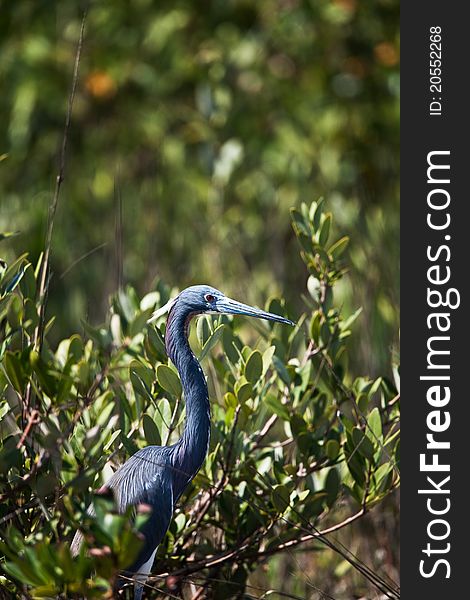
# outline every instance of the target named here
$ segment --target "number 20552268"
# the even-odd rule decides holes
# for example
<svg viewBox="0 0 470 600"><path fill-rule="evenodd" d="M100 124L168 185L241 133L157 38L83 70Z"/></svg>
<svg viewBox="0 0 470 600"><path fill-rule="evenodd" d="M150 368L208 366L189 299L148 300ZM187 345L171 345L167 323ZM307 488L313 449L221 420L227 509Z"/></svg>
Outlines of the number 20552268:
<svg viewBox="0 0 470 600"><path fill-rule="evenodd" d="M442 47L441 26L431 26L429 30L430 49L429 54L429 90L432 95L431 101L429 105L429 111L430 115L437 116L441 115L442 111L442 77Z"/></svg>

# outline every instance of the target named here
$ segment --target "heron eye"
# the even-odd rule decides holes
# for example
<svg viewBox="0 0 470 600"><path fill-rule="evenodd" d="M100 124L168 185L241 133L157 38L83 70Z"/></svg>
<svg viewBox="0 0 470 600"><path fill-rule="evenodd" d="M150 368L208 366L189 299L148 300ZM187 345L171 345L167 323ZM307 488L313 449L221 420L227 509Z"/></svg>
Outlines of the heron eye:
<svg viewBox="0 0 470 600"><path fill-rule="evenodd" d="M210 294L206 294L204 297L207 302L212 302L216 299L215 298L214 296Z"/></svg>

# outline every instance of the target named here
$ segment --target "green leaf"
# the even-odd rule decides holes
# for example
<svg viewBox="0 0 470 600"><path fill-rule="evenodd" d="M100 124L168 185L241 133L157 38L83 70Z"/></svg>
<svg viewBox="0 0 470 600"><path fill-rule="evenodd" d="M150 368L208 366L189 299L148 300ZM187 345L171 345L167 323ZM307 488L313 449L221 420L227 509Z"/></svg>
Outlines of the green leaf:
<svg viewBox="0 0 470 600"><path fill-rule="evenodd" d="M24 275L25 271L25 266L22 266L16 274L10 281L6 287L5 288L5 293L10 293L14 291L14 290L18 285L21 281Z"/></svg>
<svg viewBox="0 0 470 600"><path fill-rule="evenodd" d="M335 577L339 579L343 578L352 567L351 562L347 561L348 560L343 560L335 567L334 572Z"/></svg>
<svg viewBox="0 0 470 600"><path fill-rule="evenodd" d="M237 385L235 386L235 390L239 403L242 404L244 403L253 396L253 388L250 382L241 382L240 386L237 381Z"/></svg>
<svg viewBox="0 0 470 600"><path fill-rule="evenodd" d="M55 397L57 390L57 379L53 375L49 367L38 353L34 350L30 352L30 362L32 367L45 394L51 399Z"/></svg>
<svg viewBox="0 0 470 600"><path fill-rule="evenodd" d="M294 225L297 230L297 231L301 232L306 235L308 235L308 229L305 223L305 220L303 216L297 209L293 208L291 208L290 212L293 225Z"/></svg>
<svg viewBox="0 0 470 600"><path fill-rule="evenodd" d="M157 380L160 386L166 391L176 397L180 397L182 392L181 382L178 376L175 371L168 366L163 364L159 364L157 368L156 373Z"/></svg>
<svg viewBox="0 0 470 600"><path fill-rule="evenodd" d="M374 395L378 390L381 385L382 381L381 377L379 377L373 382L368 392L368 395L370 399L372 399Z"/></svg>
<svg viewBox="0 0 470 600"><path fill-rule="evenodd" d="M367 420L368 426L368 430L369 437L372 437L374 441L381 440L382 438L382 424L379 410L376 406L371 412Z"/></svg>
<svg viewBox="0 0 470 600"><path fill-rule="evenodd" d="M336 242L329 247L328 253L332 255L333 259L337 260L343 253L346 249L349 243L349 236L344 236Z"/></svg>
<svg viewBox="0 0 470 600"><path fill-rule="evenodd" d="M31 582L27 580L25 582L25 575L20 565L18 565L12 562L5 562L2 566L6 573L12 577L20 582L31 583L37 583L35 582Z"/></svg>
<svg viewBox="0 0 470 600"><path fill-rule="evenodd" d="M131 374L135 374L142 380L146 387L150 390L154 382L155 378L155 374L154 369L149 366L149 365L144 363L142 358L142 360L134 360L130 363L129 367Z"/></svg>
<svg viewBox="0 0 470 600"><path fill-rule="evenodd" d="M290 417L289 413L285 405L282 404L278 398L274 394L270 393L264 399L265 404L277 415L286 421L289 421Z"/></svg>
<svg viewBox="0 0 470 600"><path fill-rule="evenodd" d="M272 364L272 359L274 355L276 348L272 345L265 350L263 354L263 374L265 374L271 366Z"/></svg>
<svg viewBox="0 0 470 600"><path fill-rule="evenodd" d="M391 472L393 467L392 464L387 462L378 467L373 476L376 486L379 487L385 477Z"/></svg>
<svg viewBox="0 0 470 600"><path fill-rule="evenodd" d="M139 449L135 442L130 438L122 431L121 430L120 439L120 440L124 447L127 451L129 455L133 455Z"/></svg>
<svg viewBox="0 0 470 600"><path fill-rule="evenodd" d="M196 336L199 343L202 348L209 338L212 332L211 321L209 315L202 315L197 319L196 332Z"/></svg>
<svg viewBox="0 0 470 600"><path fill-rule="evenodd" d="M353 456L352 452L348 458L347 465L350 472L355 482L362 488L364 485L366 478L366 469L364 460L357 451Z"/></svg>
<svg viewBox="0 0 470 600"><path fill-rule="evenodd" d="M111 436L109 440L106 443L103 448L104 451L107 451L112 445L118 436L120 435L121 431L119 428L118 430L114 431Z"/></svg>
<svg viewBox="0 0 470 600"><path fill-rule="evenodd" d="M318 230L323 212L324 198L320 198L316 203L313 203L310 212L310 218L313 224L314 230ZM312 210L313 206L315 206L314 210Z"/></svg>
<svg viewBox="0 0 470 600"><path fill-rule="evenodd" d="M20 394L22 394L26 384L27 378L25 373L18 353L7 351L4 356L3 363L6 374L13 388Z"/></svg>
<svg viewBox="0 0 470 600"><path fill-rule="evenodd" d="M236 408L237 404L237 399L233 393L229 392L227 392L224 396L225 405L229 408Z"/></svg>
<svg viewBox="0 0 470 600"><path fill-rule="evenodd" d="M198 360L202 361L217 343L220 339L223 333L225 328L225 324L220 324L214 331L207 341L202 349L201 353Z"/></svg>
<svg viewBox="0 0 470 600"><path fill-rule="evenodd" d="M38 496L43 499L47 496L53 493L55 489L58 485L57 478L51 473L47 473L38 476L35 482L36 489L35 490Z"/></svg>
<svg viewBox="0 0 470 600"><path fill-rule="evenodd" d="M310 237L311 236L306 235L302 232L296 231L297 238L303 250L308 253L312 251L312 241Z"/></svg>
<svg viewBox="0 0 470 600"><path fill-rule="evenodd" d="M358 452L363 456L368 459L372 459L373 455L375 451L374 446L371 441L364 433L360 428L354 428L352 432L352 438L355 446Z"/></svg>
<svg viewBox="0 0 470 600"><path fill-rule="evenodd" d="M295 413L290 416L290 423L292 431L294 436L298 436L300 433L307 432L307 426L306 422L302 416L297 413Z"/></svg>
<svg viewBox="0 0 470 600"><path fill-rule="evenodd" d="M0 421L2 420L4 416L10 412L10 407L7 401L6 400L2 400L2 403L0 407Z"/></svg>
<svg viewBox="0 0 470 600"><path fill-rule="evenodd" d="M135 372L134 370L130 370L130 379L134 392L137 396L141 396L145 400L153 400L153 398L150 390L147 386L143 379L141 378L139 373Z"/></svg>
<svg viewBox="0 0 470 600"><path fill-rule="evenodd" d="M331 337L331 333L330 328L327 322L325 322L320 326L320 331L321 341L324 346L327 346L329 341Z"/></svg>
<svg viewBox="0 0 470 600"><path fill-rule="evenodd" d="M331 213L327 213L325 217L321 227L318 240L319 240L319 244L324 247L327 241L328 241L330 230L332 220L332 216Z"/></svg>
<svg viewBox="0 0 470 600"><path fill-rule="evenodd" d="M356 400L360 413L365 414L369 403L369 399L366 393L361 393L357 396Z"/></svg>
<svg viewBox="0 0 470 600"><path fill-rule="evenodd" d="M20 234L20 231L15 231L13 232L4 232L0 233L0 241L2 241L9 238L14 237Z"/></svg>
<svg viewBox="0 0 470 600"><path fill-rule="evenodd" d="M258 382L262 374L263 368L263 358L261 354L258 350L254 350L248 359L245 366L245 376L249 382L254 384Z"/></svg>
<svg viewBox="0 0 470 600"><path fill-rule="evenodd" d="M24 271L24 266L23 264L27 256L27 253L25 253L20 256L10 265L6 269L3 274L1 282L2 286L2 291L4 292L12 285L12 281L18 274L18 272Z"/></svg>
<svg viewBox="0 0 470 600"><path fill-rule="evenodd" d="M395 460L396 466L399 471L400 468L400 449L401 443L400 445L400 440L398 440L395 447Z"/></svg>
<svg viewBox="0 0 470 600"><path fill-rule="evenodd" d="M110 333L106 329L93 327L86 322L87 321L82 320L81 323L84 329L87 334L92 340L96 342L97 346L102 349L108 349L112 343L112 339Z"/></svg>
<svg viewBox="0 0 470 600"><path fill-rule="evenodd" d="M161 440L160 433L157 426L152 418L146 413L145 413L142 420L145 438L148 443L154 445L161 445Z"/></svg>
<svg viewBox="0 0 470 600"><path fill-rule="evenodd" d="M19 329L23 314L23 304L21 298L15 294L10 299L7 311L7 319L11 329Z"/></svg>
<svg viewBox="0 0 470 600"><path fill-rule="evenodd" d="M327 494L327 498L326 500L328 507L331 507L335 501L338 495L340 487L340 477L337 468L331 468L328 473L325 483L325 487Z"/></svg>
<svg viewBox="0 0 470 600"><path fill-rule="evenodd" d="M272 359L274 367L282 380L286 385L290 385L290 377L288 372L285 366L281 360L275 355L274 355Z"/></svg>
<svg viewBox="0 0 470 600"><path fill-rule="evenodd" d="M133 337L142 332L143 332L146 326L148 319L150 315L150 310L138 313L135 317L131 322L129 326L129 333L130 337Z"/></svg>
<svg viewBox="0 0 470 600"><path fill-rule="evenodd" d="M360 307L351 315L341 323L341 329L343 330L347 330L354 322L359 316L362 312L362 307Z"/></svg>
<svg viewBox="0 0 470 600"><path fill-rule="evenodd" d="M321 284L320 280L312 275L310 275L307 282L307 288L310 295L314 302L318 304L320 303L321 293Z"/></svg>
<svg viewBox="0 0 470 600"><path fill-rule="evenodd" d="M164 437L168 430L171 419L171 407L169 401L165 398L157 402L154 418L155 423L159 428L161 433L160 437Z"/></svg>
<svg viewBox="0 0 470 600"><path fill-rule="evenodd" d="M24 275L21 284L21 289L24 299L29 299L31 300L35 298L36 290L36 281L33 268L30 263L26 263L24 271Z"/></svg>
<svg viewBox="0 0 470 600"><path fill-rule="evenodd" d="M323 512L325 503L327 498L327 493L323 491L317 493L305 503L305 506L302 512L304 519L312 519L316 517Z"/></svg>
<svg viewBox="0 0 470 600"><path fill-rule="evenodd" d="M154 360L157 359L161 361L166 360L166 350L165 346L164 339L159 329L155 327L149 327L147 330L147 335L145 339L146 348L149 350Z"/></svg>
<svg viewBox="0 0 470 600"><path fill-rule="evenodd" d="M366 475L366 465L364 457L360 453L356 444L353 439L352 433L347 432L347 441L344 446L344 450L346 458L346 462L349 470L354 480L361 488L364 486ZM353 430L358 428L353 428Z"/></svg>
<svg viewBox="0 0 470 600"><path fill-rule="evenodd" d="M0 473L6 474L10 468L14 467L18 468L22 461L21 454L20 450L16 446L18 439L16 436L10 436L3 440L3 445L0 449Z"/></svg>
<svg viewBox="0 0 470 600"><path fill-rule="evenodd" d="M273 490L271 496L272 502L277 511L283 514L290 504L290 495L289 491L287 487L283 485L276 485Z"/></svg>
<svg viewBox="0 0 470 600"><path fill-rule="evenodd" d="M37 586L32 589L32 594L34 598L46 598L57 597L58 589L56 585L52 584Z"/></svg>
<svg viewBox="0 0 470 600"><path fill-rule="evenodd" d="M229 327L225 327L223 332L222 339L223 349L227 358L232 365L234 365L239 361L239 355L238 350L240 346L239 340L235 337L233 333Z"/></svg>
<svg viewBox="0 0 470 600"><path fill-rule="evenodd" d="M325 450L327 457L331 460L336 460L339 454L340 450L340 445L338 441L333 439L331 439L326 442Z"/></svg>
<svg viewBox="0 0 470 600"><path fill-rule="evenodd" d="M319 344L320 338L321 316L320 311L315 311L312 315L311 321L309 327L309 331L311 339L317 344Z"/></svg>
<svg viewBox="0 0 470 600"><path fill-rule="evenodd" d="M96 423L101 426L105 427L109 425L109 421L113 412L115 408L114 399L114 395L111 390L107 390L99 399L99 405L100 403L98 418L97 416ZM94 402L97 404L98 400Z"/></svg>

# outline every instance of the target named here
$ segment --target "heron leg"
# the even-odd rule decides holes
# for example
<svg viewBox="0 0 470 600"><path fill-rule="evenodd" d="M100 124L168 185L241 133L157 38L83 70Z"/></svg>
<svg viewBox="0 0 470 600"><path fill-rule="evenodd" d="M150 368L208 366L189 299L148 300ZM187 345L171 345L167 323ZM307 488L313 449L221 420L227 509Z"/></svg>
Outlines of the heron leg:
<svg viewBox="0 0 470 600"><path fill-rule="evenodd" d="M143 592L144 587L142 583L137 583L137 581L134 585L134 600L141 600Z"/></svg>
<svg viewBox="0 0 470 600"><path fill-rule="evenodd" d="M157 548L155 548L151 555L146 563L139 567L139 571L134 577L134 600L141 600L142 595L145 582L151 570L156 554Z"/></svg>

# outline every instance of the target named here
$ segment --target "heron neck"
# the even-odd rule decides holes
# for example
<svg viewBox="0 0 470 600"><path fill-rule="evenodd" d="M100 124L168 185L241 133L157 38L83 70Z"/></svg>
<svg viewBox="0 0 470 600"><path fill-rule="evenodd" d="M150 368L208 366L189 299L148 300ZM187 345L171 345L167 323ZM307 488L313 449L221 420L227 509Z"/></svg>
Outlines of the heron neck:
<svg viewBox="0 0 470 600"><path fill-rule="evenodd" d="M175 445L174 465L176 473L180 473L183 487L198 472L207 454L210 432L210 406L206 381L200 365L190 348L188 340L189 323L194 314L181 312L181 313L171 311L167 323L165 342L168 355L175 365L180 376L186 405L186 418L183 434Z"/></svg>

